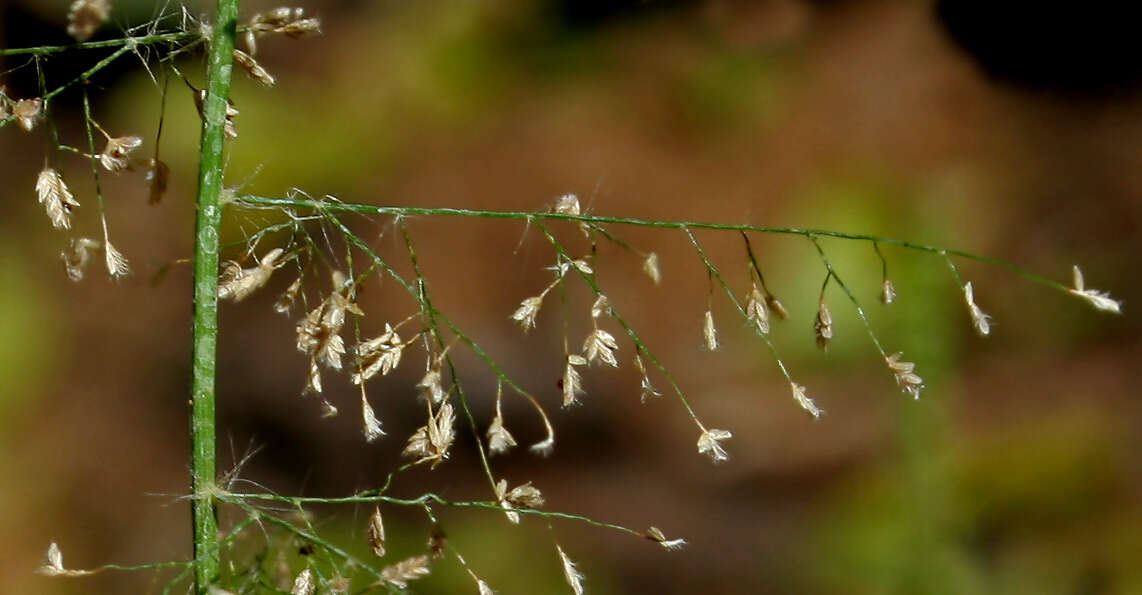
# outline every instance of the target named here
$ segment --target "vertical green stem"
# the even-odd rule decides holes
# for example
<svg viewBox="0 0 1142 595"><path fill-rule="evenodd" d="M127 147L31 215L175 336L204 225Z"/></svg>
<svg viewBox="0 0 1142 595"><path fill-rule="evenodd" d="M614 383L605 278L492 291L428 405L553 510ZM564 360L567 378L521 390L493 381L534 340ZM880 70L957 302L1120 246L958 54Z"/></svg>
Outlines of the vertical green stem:
<svg viewBox="0 0 1142 595"><path fill-rule="evenodd" d="M192 444L191 472L195 570L195 593L204 595L220 575L220 555L217 514L214 492L216 474L215 385L217 333L217 277L219 265L219 232L221 217L220 199L223 173L224 129L232 71L232 56L239 0L218 0L216 17L208 56L207 91L203 108L203 125L201 138L194 263L194 297L191 436Z"/></svg>

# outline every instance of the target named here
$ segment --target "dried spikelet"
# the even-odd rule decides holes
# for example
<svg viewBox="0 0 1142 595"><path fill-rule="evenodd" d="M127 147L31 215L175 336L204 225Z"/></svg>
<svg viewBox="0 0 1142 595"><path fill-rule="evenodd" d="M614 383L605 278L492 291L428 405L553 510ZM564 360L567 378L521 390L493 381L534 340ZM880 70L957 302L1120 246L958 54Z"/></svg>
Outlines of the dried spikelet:
<svg viewBox="0 0 1142 595"><path fill-rule="evenodd" d="M276 267L276 261L283 253L283 249L275 248L264 255L256 267L245 269L235 266L229 267L219 282L218 289L218 299L229 299L235 302L241 301L265 285L269 280Z"/></svg>
<svg viewBox="0 0 1142 595"><path fill-rule="evenodd" d="M71 4L68 16L69 23L66 32L79 42L83 42L90 38L99 27L108 20L111 9L110 0L76 0Z"/></svg>
<svg viewBox="0 0 1142 595"><path fill-rule="evenodd" d="M659 263L659 258L657 254L651 251L645 258L643 262L642 270L652 281L657 287L661 282L661 273Z"/></svg>
<svg viewBox="0 0 1142 595"><path fill-rule="evenodd" d="M535 443L529 446L529 451L535 455L543 457L549 456L553 451L555 443L555 437L552 429L550 425L547 426L548 433L547 437L543 440Z"/></svg>
<svg viewBox="0 0 1142 595"><path fill-rule="evenodd" d="M886 305L891 304L895 301L897 294L893 283L891 279L885 278L882 284L882 290L879 298L882 303Z"/></svg>
<svg viewBox="0 0 1142 595"><path fill-rule="evenodd" d="M827 351L829 343L834 336L831 313L825 302L821 299L814 326L814 330L818 347L823 351Z"/></svg>
<svg viewBox="0 0 1142 595"><path fill-rule="evenodd" d="M673 540L667 539L663 532L656 527L652 526L647 530L645 537L659 544L665 549L669 551L676 551L682 549L687 543L685 539L678 538Z"/></svg>
<svg viewBox="0 0 1142 595"><path fill-rule="evenodd" d="M582 366L587 364L587 359L582 356L571 354L567 358L563 376L560 382L563 397L562 402L562 407L567 407L572 405L578 403L578 397L585 394L585 390L582 388L581 377L575 367Z"/></svg>
<svg viewBox="0 0 1142 595"><path fill-rule="evenodd" d="M502 479L497 482L495 488L496 496L508 519L514 524L518 524L520 520L519 514L514 509L537 509L543 506L545 502L542 493L529 482L508 490L506 480Z"/></svg>
<svg viewBox="0 0 1142 595"><path fill-rule="evenodd" d="M407 344L402 342L400 337L390 325L386 323L385 332L376 338L357 345L355 350L360 362L361 370L352 376L352 383L359 384L373 377L378 373L382 375L387 375L398 366L404 349Z"/></svg>
<svg viewBox="0 0 1142 595"><path fill-rule="evenodd" d="M41 116L43 103L41 98L17 100L12 107L12 115L16 117L18 124L26 131L30 131L34 128Z"/></svg>
<svg viewBox="0 0 1142 595"><path fill-rule="evenodd" d="M428 540L429 557L433 561L437 561L443 558L446 552L447 540L447 535L439 524L434 524Z"/></svg>
<svg viewBox="0 0 1142 595"><path fill-rule="evenodd" d="M597 319L602 315L611 313L611 307L608 299L604 294L599 294L591 308L591 316L593 319Z"/></svg>
<svg viewBox="0 0 1142 595"><path fill-rule="evenodd" d="M795 399L799 405L817 420L825 412L817 406L812 399L807 396L805 387L797 383L791 382L791 388Z"/></svg>
<svg viewBox="0 0 1142 595"><path fill-rule="evenodd" d="M706 349L710 351L715 351L719 347L717 336L717 332L712 311L708 309L704 314L703 337Z"/></svg>
<svg viewBox="0 0 1142 595"><path fill-rule="evenodd" d="M443 381L439 359L436 359L430 366L425 375L418 383L416 387L420 392L422 396L434 404L438 404L442 402L446 394L443 388Z"/></svg>
<svg viewBox="0 0 1142 595"><path fill-rule="evenodd" d="M312 571L308 567L296 576L289 595L314 595L316 591L316 586Z"/></svg>
<svg viewBox="0 0 1142 595"><path fill-rule="evenodd" d="M106 145L103 152L99 156L102 166L110 172L118 172L130 168L130 153L142 145L143 139L138 136L112 137L108 136Z"/></svg>
<svg viewBox="0 0 1142 595"><path fill-rule="evenodd" d="M770 329L768 308L767 308L765 299L759 287L755 283L751 288L746 305L746 311L747 319L754 323L759 331L764 334L769 333Z"/></svg>
<svg viewBox="0 0 1142 595"><path fill-rule="evenodd" d="M240 113L238 109L228 98L228 102L225 115L224 130L224 134L231 139L236 139L238 136L235 119ZM207 93L207 89L194 89L194 94L193 96L196 108L201 119L205 119L204 110L204 106Z"/></svg>
<svg viewBox="0 0 1142 595"><path fill-rule="evenodd" d="M430 573L431 558L427 555L417 555L383 568L381 574L384 581L391 585L401 589L407 588L408 582L426 576Z"/></svg>
<svg viewBox="0 0 1142 595"><path fill-rule="evenodd" d="M6 120L11 114L9 106L9 100L5 92L6 90L4 86L0 85L0 120Z"/></svg>
<svg viewBox="0 0 1142 595"><path fill-rule="evenodd" d="M581 274L589 276L595 274L589 263L583 259L576 259L574 260L563 260L553 267L549 267L550 270L554 270L560 277L564 276L573 269L577 270Z"/></svg>
<svg viewBox="0 0 1142 595"><path fill-rule="evenodd" d="M766 302L768 309L776 315L780 320L788 320L790 315L788 311L782 303L776 297L771 294L766 294Z"/></svg>
<svg viewBox="0 0 1142 595"><path fill-rule="evenodd" d="M322 385L320 369L316 358L311 358L310 363L306 386L303 390L303 394L310 393L322 393Z"/></svg>
<svg viewBox="0 0 1142 595"><path fill-rule="evenodd" d="M732 438L732 433L727 430L715 429L703 430L697 442L697 449L700 454L706 454L710 456L714 463L720 463L729 459L728 454L725 449L721 446L720 442Z"/></svg>
<svg viewBox="0 0 1142 595"><path fill-rule="evenodd" d="M162 199L167 189L170 175L170 168L166 163L158 159L152 158L149 163L148 169L145 175L145 180L149 182L149 191L148 200L149 204L158 204Z"/></svg>
<svg viewBox="0 0 1142 595"><path fill-rule="evenodd" d="M89 238L73 238L70 242L67 250L61 252L60 256L69 279L75 282L81 281L84 276L84 271L86 266L90 259L90 251L100 249L102 245L100 242Z"/></svg>
<svg viewBox="0 0 1142 595"><path fill-rule="evenodd" d="M341 356L345 351L344 343L339 334L348 312L360 316L364 314L358 306L342 293L348 289L348 283L339 282L338 272L334 276L336 289L301 321L296 328L298 349L333 369L341 369Z"/></svg>
<svg viewBox="0 0 1142 595"><path fill-rule="evenodd" d="M1085 288L1083 276L1081 269L1076 264L1073 268L1073 280L1074 288L1067 291L1083 299L1096 309L1117 314L1121 314L1121 306L1122 302L1111 298L1108 293Z"/></svg>
<svg viewBox="0 0 1142 595"><path fill-rule="evenodd" d="M479 595L495 595L495 591L483 580L477 577L473 573L473 577L477 582L478 591Z"/></svg>
<svg viewBox="0 0 1142 595"><path fill-rule="evenodd" d="M308 18L304 16L303 8L279 7L268 12L254 15L249 24L250 31L260 34L270 32L284 34L289 37L296 39L312 34L320 33L320 20L315 18ZM249 45L249 38L246 43Z"/></svg>
<svg viewBox="0 0 1142 595"><path fill-rule="evenodd" d="M280 314L287 314L290 310L297 297L300 293L302 280L300 276L291 283L291 284L279 297L273 305L273 310Z"/></svg>
<svg viewBox="0 0 1142 595"><path fill-rule="evenodd" d="M378 505L375 509L369 520L367 531L367 540L374 554L378 557L382 557L386 554L385 541L385 534L383 521Z"/></svg>
<svg viewBox="0 0 1142 595"><path fill-rule="evenodd" d="M109 275L114 279L119 279L126 276L130 273L130 268L127 260L110 242L106 237L103 244L104 250L105 262Z"/></svg>
<svg viewBox="0 0 1142 595"><path fill-rule="evenodd" d="M643 362L640 356L636 354L634 361L635 367L641 376L640 389L641 393L640 398L641 402L645 403L648 397L662 397L661 393L652 385Z"/></svg>
<svg viewBox="0 0 1142 595"><path fill-rule="evenodd" d="M58 172L51 168L44 168L37 177L36 190L39 202L43 205L54 227L58 229L70 229L70 219L71 211L76 207L80 206Z"/></svg>
<svg viewBox="0 0 1142 595"><path fill-rule="evenodd" d="M338 410L332 403L325 399L322 399L321 406L322 413L320 414L322 419L329 418L337 416L339 412Z"/></svg>
<svg viewBox="0 0 1142 595"><path fill-rule="evenodd" d="M886 357L886 363L890 369L894 374L896 382L903 392L911 396L915 399L919 398L924 385L922 378L914 373L915 365L913 362L901 361L902 353L896 353Z"/></svg>
<svg viewBox="0 0 1142 595"><path fill-rule="evenodd" d="M535 327L537 316L542 304L543 296L534 296L526 298L522 301L518 309L512 314L510 318L516 321L525 332Z"/></svg>
<svg viewBox="0 0 1142 595"><path fill-rule="evenodd" d="M406 456L418 458L416 463L431 462L433 468L449 457L449 450L455 439L454 423L455 418L452 406L448 403L443 403L435 414L431 415L426 425L419 428L410 438L402 454Z"/></svg>
<svg viewBox="0 0 1142 595"><path fill-rule="evenodd" d="M49 576L57 576L66 575L68 571L64 567L62 559L62 553L57 543L51 542L47 552L45 562L36 570L37 574Z"/></svg>
<svg viewBox="0 0 1142 595"><path fill-rule="evenodd" d="M517 442L504 425L501 401L501 395L498 389L496 403L496 414L491 423L487 431L488 451L493 455L506 453L517 445Z"/></svg>
<svg viewBox="0 0 1142 595"><path fill-rule="evenodd" d="M275 85L275 80L250 54L234 48L233 53L234 62L244 69L249 76L269 87Z"/></svg>
<svg viewBox="0 0 1142 595"><path fill-rule="evenodd" d="M376 416L374 411L368 402L363 388L361 394L363 430L367 442L372 442L384 435L380 422Z"/></svg>
<svg viewBox="0 0 1142 595"><path fill-rule="evenodd" d="M611 334L601 329L595 328L586 338L583 346L584 356L588 363L592 363L597 360L613 367L618 367L618 362L615 353L618 348L617 342Z"/></svg>
<svg viewBox="0 0 1142 595"><path fill-rule="evenodd" d="M558 544L556 544L557 552L560 559L565 578L568 584L572 588L574 595L582 595L585 591L583 584L585 577L575 566L575 565L569 558Z"/></svg>
<svg viewBox="0 0 1142 595"><path fill-rule="evenodd" d="M566 194L557 198L554 210L555 213L569 215L581 215L579 198L574 194Z"/></svg>
<svg viewBox="0 0 1142 595"><path fill-rule="evenodd" d="M967 304L974 329L982 336L987 336L990 332L990 323L991 317L982 311L975 302L972 283L969 282L964 285L963 290L966 304Z"/></svg>

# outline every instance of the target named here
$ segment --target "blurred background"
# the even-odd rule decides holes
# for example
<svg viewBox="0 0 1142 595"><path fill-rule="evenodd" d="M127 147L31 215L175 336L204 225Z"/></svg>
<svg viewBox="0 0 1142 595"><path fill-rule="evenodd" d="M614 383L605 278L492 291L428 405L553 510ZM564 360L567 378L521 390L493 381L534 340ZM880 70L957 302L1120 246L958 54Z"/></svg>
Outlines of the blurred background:
<svg viewBox="0 0 1142 595"><path fill-rule="evenodd" d="M558 409L564 322L553 299L527 336L506 317L546 284L554 257L542 236L515 223L420 218L409 222L435 301L547 406L559 433L555 453L542 460L521 451L493 462L499 475L542 488L549 507L639 528L654 525L691 543L673 554L637 538L568 522L554 523L554 534L587 577L590 593L1142 593L1142 403L1137 399L1141 289L1136 271L1142 204L1142 73L1138 37L1111 3L1003 12L984 2L731 0L657 2L548 0L373 2L313 0L305 9L323 20L325 35L300 41L264 37L258 59L279 81L271 90L237 74L234 92L240 134L228 162L228 184L274 197L294 188L374 204L541 210L569 191L597 214L839 229L904 238L992 255L1069 284L1071 264L1082 264L1089 284L1124 300L1126 316L1114 317L1001 269L962 261L960 270L995 323L991 338L975 337L958 286L939 257L884 247L900 300L887 308L876 302L881 266L869 245L825 240L822 245L864 304L885 347L916 363L929 388L918 402L901 395L840 291L829 289L837 335L827 355L815 349L812 327L823 270L811 244L795 236L753 239L770 287L793 313L772 332L778 352L828 415L816 423L795 405L767 350L740 325L721 294L713 301L724 347L714 354L702 350L701 325L709 288L702 265L681 234L612 228L623 240L661 255L664 281L657 289L641 273L638 257L606 245L599 255L600 281L615 304L674 373L708 426L733 430L729 463L715 466L694 451L697 433L675 399L640 402L629 342L622 342L623 369L587 369L583 407ZM32 573L54 539L68 568L186 558L189 554L187 391L190 323L190 257L198 121L187 89L175 78L167 95L161 154L173 171L165 201L149 207L141 171L101 177L112 238L136 271L122 282L68 282L56 258L69 236L52 229L32 191L46 154L43 130L0 129L0 535L0 593L148 593L163 584L147 574L109 573L86 579L45 579ZM307 362L294 348L294 323L269 307L292 278L280 274L260 295L222 308L219 395L221 468L257 449L239 476L283 493L330 497L380 485L424 415L414 396L423 354L411 350L399 371L368 386L388 437L369 446L362 440L355 389L327 374L327 395L343 414L323 421L316 399L300 397ZM499 593L566 592L548 528L536 519L511 527L500 514L438 509L452 543ZM142 134L150 156L162 106L160 89L131 58L93 79L93 116L113 134ZM64 44L68 1L9 0L0 4L0 46ZM412 497L429 488L454 499L490 499L465 433L450 462L400 477L392 493ZM361 296L368 335L412 313L412 302L395 284L373 283ZM52 156L80 199L76 233L99 235L92 182L80 157ZM386 508L392 560L421 551L428 529L421 515ZM705 232L700 238L739 293L749 285L739 237ZM319 510L322 530L363 553L366 509ZM457 354L480 423L493 415L494 381L469 353ZM12 97L36 96L35 70L20 57L0 62L0 82ZM408 257L384 220L358 220L355 228L405 271ZM411 588L422 593L476 592L451 560ZM117 1L99 40L151 19L153 3ZM53 104L63 142L85 146L78 93ZM522 445L543 437L530 410L508 397L504 416ZM99 54L45 60L49 86L68 80ZM566 305L573 346L588 326L589 297L575 288ZM261 220L231 217L226 237L239 241ZM178 66L201 87L202 64L188 56ZM243 16L275 5L249 1ZM572 247L577 231L559 229Z"/></svg>

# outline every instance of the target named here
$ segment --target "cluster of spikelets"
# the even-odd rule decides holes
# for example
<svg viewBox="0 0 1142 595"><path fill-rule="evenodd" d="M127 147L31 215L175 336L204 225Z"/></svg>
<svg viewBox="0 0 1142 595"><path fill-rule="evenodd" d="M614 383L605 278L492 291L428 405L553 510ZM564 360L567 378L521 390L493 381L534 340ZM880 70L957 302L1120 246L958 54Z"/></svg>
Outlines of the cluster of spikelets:
<svg viewBox="0 0 1142 595"><path fill-rule="evenodd" d="M137 134L113 135L89 115L87 122L89 129L97 130L104 139L103 151L87 152L56 144L61 151L66 149L96 164L93 173L98 183L98 168L115 175L143 168L150 204L158 204L166 191L171 170L159 157L156 146L153 157L137 157L145 141ZM241 27L248 51L234 50L235 62L253 78L270 86L275 80L254 59L257 38L269 34L280 34L294 39L320 32L320 20L305 16L302 9L285 7L254 15ZM73 237L60 256L69 278L77 281L83 278L92 252L102 251L107 274L115 280L131 273L128 261L112 243L101 198L98 209L103 238ZM35 192L53 227L62 230L72 230L74 214L81 204L68 184L60 168L48 164L37 174ZM14 120L23 131L32 132L49 117L49 96L17 99L7 95L0 85L0 125ZM71 5L68 15L68 33L79 42L87 40L107 21L112 7L109 0L77 0ZM231 104L226 111L225 132L231 138L237 138L236 117L239 111ZM201 118L206 91L194 87L185 78ZM209 26L200 26L201 41L209 42ZM49 136L56 138L54 129Z"/></svg>

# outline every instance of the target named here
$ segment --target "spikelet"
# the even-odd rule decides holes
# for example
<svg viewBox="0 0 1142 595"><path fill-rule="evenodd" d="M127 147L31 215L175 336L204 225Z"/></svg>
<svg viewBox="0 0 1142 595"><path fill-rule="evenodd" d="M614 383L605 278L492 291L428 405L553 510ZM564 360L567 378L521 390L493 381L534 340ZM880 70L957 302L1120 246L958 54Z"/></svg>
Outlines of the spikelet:
<svg viewBox="0 0 1142 595"><path fill-rule="evenodd" d="M400 337L390 325L386 323L384 332L377 338L358 344L355 350L360 362L361 369L352 375L352 382L357 385L373 377L377 374L387 375L399 365L403 351L407 344L402 342Z"/></svg>
<svg viewBox="0 0 1142 595"><path fill-rule="evenodd" d="M91 37L98 28L108 20L111 9L110 0L75 0L69 7L67 33L79 42L85 41Z"/></svg>
<svg viewBox="0 0 1142 595"><path fill-rule="evenodd" d="M805 387L799 384L791 382L791 388L795 399L800 406L813 416L814 419L819 419L825 412L818 407L812 399L807 396Z"/></svg>
<svg viewBox="0 0 1142 595"><path fill-rule="evenodd" d="M703 335L704 343L707 350L714 351L718 349L719 345L717 337L717 332L712 311L708 309L704 314Z"/></svg>
<svg viewBox="0 0 1142 595"><path fill-rule="evenodd" d="M765 334L770 333L769 314L765 299L759 287L755 283L751 289L746 301L746 311L747 319L755 324L759 332Z"/></svg>
<svg viewBox="0 0 1142 595"><path fill-rule="evenodd" d="M568 407L574 404L578 403L578 397L585 394L585 390L582 387L580 373L574 368L577 366L582 366L587 364L587 359L582 356L571 354L567 358L563 376L560 382L563 397L562 404L563 407Z"/></svg>
<svg viewBox="0 0 1142 595"><path fill-rule="evenodd" d="M316 591L316 586L314 577L312 572L308 567L296 576L289 595L314 595Z"/></svg>
<svg viewBox="0 0 1142 595"><path fill-rule="evenodd" d="M709 455L714 463L720 463L729 459L728 454L720 442L732 438L732 434L729 430L713 429L706 430L704 427L697 444L698 453Z"/></svg>
<svg viewBox="0 0 1142 595"><path fill-rule="evenodd" d="M80 206L58 172L52 168L45 168L37 175L36 190L39 202L43 205L55 229L70 229L71 224L70 217L72 210L76 207Z"/></svg>
<svg viewBox="0 0 1142 595"><path fill-rule="evenodd" d="M1092 306L1098 310L1117 314L1121 314L1121 306L1122 302L1111 298L1108 293L1085 288L1083 276L1081 269L1076 264L1073 268L1073 280L1074 288L1067 291L1085 300Z"/></svg>
<svg viewBox="0 0 1142 595"><path fill-rule="evenodd" d="M41 98L33 98L31 99L24 99L16 101L12 107L12 115L16 117L18 123L23 130L29 132L35 127L42 115L43 102Z"/></svg>
<svg viewBox="0 0 1142 595"><path fill-rule="evenodd" d="M130 274L130 268L127 260L110 242L105 233L105 238L103 246L104 250L105 262L109 276L113 279L119 279Z"/></svg>
<svg viewBox="0 0 1142 595"><path fill-rule="evenodd" d="M519 514L514 509L537 509L543 506L545 502L541 491L529 482L508 490L506 480L502 479L497 482L495 488L496 496L508 519L514 524L518 524L520 520Z"/></svg>
<svg viewBox="0 0 1142 595"><path fill-rule="evenodd" d="M374 554L378 557L382 557L386 554L385 541L385 534L383 521L378 505L370 517L367 532L367 540Z"/></svg>
<svg viewBox="0 0 1142 595"><path fill-rule="evenodd" d="M823 351L827 351L830 340L834 337L831 313L824 301L822 299L819 303L819 309L815 320L814 327L817 345Z"/></svg>
<svg viewBox="0 0 1142 595"><path fill-rule="evenodd" d="M83 279L86 266L90 259L90 251L100 249L103 245L96 240L88 238L73 238L70 242L67 250L61 252L60 257L70 281L78 282Z"/></svg>
<svg viewBox="0 0 1142 595"><path fill-rule="evenodd" d="M619 347L616 340L611 334L604 330L596 328L586 338L583 345L584 357L589 364L598 361L613 367L618 367L618 362L615 353Z"/></svg>
<svg viewBox="0 0 1142 595"><path fill-rule="evenodd" d="M368 402L363 388L362 387L361 396L363 431L367 442L372 442L386 434L381 428L381 424L376 416L374 411Z"/></svg>
<svg viewBox="0 0 1142 595"><path fill-rule="evenodd" d="M487 431L487 437L489 453L493 455L506 453L517 445L517 442L504 425L502 410L502 385L497 389L496 406L496 414Z"/></svg>
<svg viewBox="0 0 1142 595"><path fill-rule="evenodd" d="M430 462L433 468L449 457L449 450L455 439L454 421L455 417L451 404L443 403L435 414L431 415L427 423L416 431L410 438L402 454L406 456L416 458L415 463Z"/></svg>
<svg viewBox="0 0 1142 595"><path fill-rule="evenodd" d="M273 86L276 82L274 77L267 72L251 55L238 49L234 49L233 54L234 62L246 71L247 75L268 87Z"/></svg>
<svg viewBox="0 0 1142 595"><path fill-rule="evenodd" d="M669 551L676 551L682 549L687 543L685 539L667 539L664 533L658 527L650 526L645 535L647 538L657 543L665 549Z"/></svg>
<svg viewBox="0 0 1142 595"><path fill-rule="evenodd" d="M882 290L879 298L882 303L886 305L891 304L896 300L897 294L894 284L891 279L885 278L882 284Z"/></svg>
<svg viewBox="0 0 1142 595"><path fill-rule="evenodd" d="M911 396L915 399L919 398L924 385L923 379L914 372L915 364L911 362L901 360L903 353L895 353L886 357L886 362L893 374L898 385L904 393Z"/></svg>
<svg viewBox="0 0 1142 595"><path fill-rule="evenodd" d="M218 298L221 300L228 299L238 303L265 285L269 280L276 267L276 262L283 253L283 249L277 248L266 253L260 260L258 266L247 269L243 269L235 265L228 268L220 279L218 287Z"/></svg>
<svg viewBox="0 0 1142 595"><path fill-rule="evenodd" d="M566 194L557 198L554 208L554 212L558 214L573 215L577 216L581 214L579 198L574 194Z"/></svg>
<svg viewBox="0 0 1142 595"><path fill-rule="evenodd" d="M651 252L644 258L642 270L652 281L656 286L660 285L662 277L660 269L659 258L657 254L653 252Z"/></svg>
<svg viewBox="0 0 1142 595"><path fill-rule="evenodd" d="M406 559L386 567L380 572L384 582L401 589L406 589L409 581L421 578L431 573L431 558L427 555L418 555Z"/></svg>
<svg viewBox="0 0 1142 595"><path fill-rule="evenodd" d="M130 168L130 153L142 145L143 139L138 136L112 137L107 136L107 144L99 157L101 165L110 172L118 172Z"/></svg>
<svg viewBox="0 0 1142 595"><path fill-rule="evenodd" d="M517 310L512 314L510 318L516 321L520 326L522 330L526 332L535 327L537 316L542 304L543 296L533 296L523 300Z"/></svg>
<svg viewBox="0 0 1142 595"><path fill-rule="evenodd" d="M963 287L963 291L966 303L969 309L969 313L972 320L973 326L979 335L986 336L990 334L990 325L991 317L982 311L975 302L972 283L968 282Z"/></svg>
<svg viewBox="0 0 1142 595"><path fill-rule="evenodd" d="M583 595L585 591L583 584L585 577L576 567L559 545L560 544L556 544L557 552L560 559L565 578L568 584L572 589L574 595Z"/></svg>

